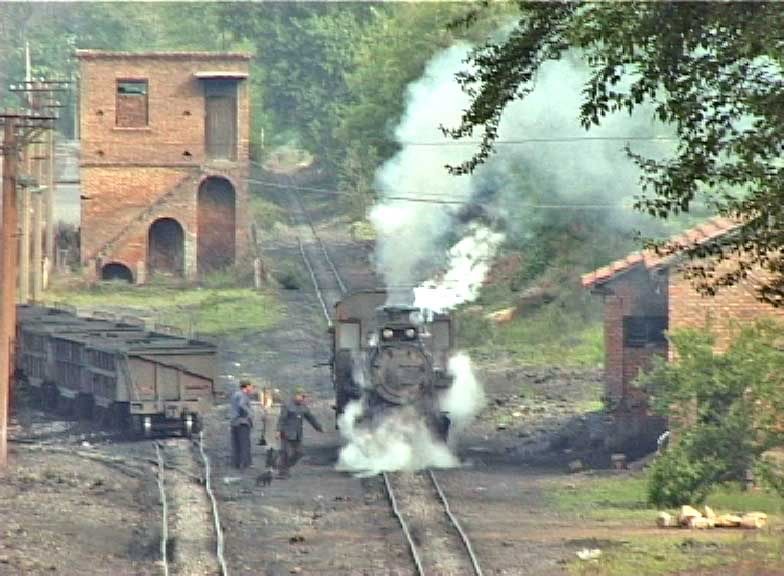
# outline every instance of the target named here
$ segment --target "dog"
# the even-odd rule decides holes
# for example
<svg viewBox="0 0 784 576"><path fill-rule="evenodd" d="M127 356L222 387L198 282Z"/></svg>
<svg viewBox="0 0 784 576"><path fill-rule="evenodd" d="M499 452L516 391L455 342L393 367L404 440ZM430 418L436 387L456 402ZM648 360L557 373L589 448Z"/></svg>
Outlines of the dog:
<svg viewBox="0 0 784 576"><path fill-rule="evenodd" d="M256 486L260 486L265 487L270 485L272 481L273 473L272 469L268 469L263 472L257 476L256 481Z"/></svg>
<svg viewBox="0 0 784 576"><path fill-rule="evenodd" d="M256 485L265 487L271 484L274 471L277 467L278 462L279 452L273 448L268 448L265 459L265 470L256 477Z"/></svg>
<svg viewBox="0 0 784 576"><path fill-rule="evenodd" d="M268 448L266 454L266 458L265 465L267 469L274 469L278 467L279 455L279 451L273 448Z"/></svg>

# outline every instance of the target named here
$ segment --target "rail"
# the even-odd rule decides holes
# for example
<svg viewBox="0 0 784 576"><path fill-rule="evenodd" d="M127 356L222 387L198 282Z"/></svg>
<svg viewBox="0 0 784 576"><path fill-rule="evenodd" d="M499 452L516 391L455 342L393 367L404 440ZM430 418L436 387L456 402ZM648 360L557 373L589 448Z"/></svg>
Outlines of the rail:
<svg viewBox="0 0 784 576"><path fill-rule="evenodd" d="M168 506L165 489L165 466L161 450L159 445L156 441L155 446L156 457L158 465L157 480L162 509L162 521L161 542L160 546L161 554L161 560L164 576L169 576L168 549Z"/></svg>
<svg viewBox="0 0 784 576"><path fill-rule="evenodd" d="M443 505L445 511L452 524L456 529L471 561L474 570L475 576L484 576L469 539L456 517L452 513L447 499L436 478L435 474L432 470L428 470L429 476Z"/></svg>
<svg viewBox="0 0 784 576"><path fill-rule="evenodd" d="M328 307L318 283L314 270L304 250L301 240L298 237L298 245L301 256L309 273L314 288L327 322L331 326L332 324L332 320L328 310Z"/></svg>
<svg viewBox="0 0 784 576"><path fill-rule="evenodd" d="M435 473L428 469L427 474L442 506L449 523L454 529L459 537L471 564L474 576L483 576L482 570L469 538L456 517L451 510L448 500L437 479ZM386 492L392 506L393 512L399 523L406 539L410 553L415 565L417 576L425 576L426 572L419 549L411 534L411 530L398 504L388 473L381 472Z"/></svg>
<svg viewBox="0 0 784 576"><path fill-rule="evenodd" d="M222 576L228 576L229 574L224 554L224 539L218 510L217 501L211 486L211 474L209 458L204 451L203 442L203 431L200 431L198 445L201 457L204 465L205 477L205 489L211 503L213 521L216 537L216 554L221 570Z"/></svg>
<svg viewBox="0 0 784 576"><path fill-rule="evenodd" d="M299 195L295 193L295 198L305 219L306 220L311 231L324 256L324 258L334 275L340 290L343 295L347 294L347 289L345 284L333 261L328 252L324 243L317 232L314 224L306 208Z"/></svg>
<svg viewBox="0 0 784 576"><path fill-rule="evenodd" d="M407 524L400 511L387 473L382 471L382 476L386 489L386 491L396 517L406 538L413 561L414 561L418 576L425 576L424 569L415 543L414 542Z"/></svg>
<svg viewBox="0 0 784 576"><path fill-rule="evenodd" d="M198 441L192 442L198 447L204 470L204 485L207 496L210 502L213 524L216 541L216 556L220 569L221 576L230 576L224 553L225 546L216 497L212 489L210 461L204 450L203 443L203 432L200 432ZM162 524L160 550L161 554L161 560L164 576L170 576L170 567L168 555L169 527L169 504L166 496L165 477L165 470L172 467L166 465L160 445L157 441L155 445L156 460L158 465L157 474L157 481L162 509ZM189 473L186 477L193 478Z"/></svg>

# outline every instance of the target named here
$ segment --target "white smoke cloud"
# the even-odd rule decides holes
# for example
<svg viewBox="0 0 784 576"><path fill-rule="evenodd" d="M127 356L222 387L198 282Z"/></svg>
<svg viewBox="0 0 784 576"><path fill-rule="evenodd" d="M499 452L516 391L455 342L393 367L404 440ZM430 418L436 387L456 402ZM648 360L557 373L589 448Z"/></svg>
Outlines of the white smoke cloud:
<svg viewBox="0 0 784 576"><path fill-rule="evenodd" d="M448 269L441 279L428 281L414 289L414 306L433 312L440 313L448 311L463 303L472 301L478 297L482 284L489 269L494 255L504 238L503 234L493 232L485 227L476 225L471 227L469 233L449 250L448 256L449 260Z"/></svg>
<svg viewBox="0 0 784 576"><path fill-rule="evenodd" d="M376 175L376 185L382 200L371 210L370 219L377 231L376 261L392 295L399 288L412 288L431 274L433 266L443 262L445 249L443 238L453 227L457 206L437 203L469 200L473 193L472 176L450 176L445 168L447 164L469 159L472 148L421 144L444 142L438 126L454 124L469 101L454 81L453 74L468 49L464 44L446 50L431 61L422 78L411 84L407 91L407 108L394 134L402 146L400 151L380 168ZM427 200L422 202L394 199L395 196Z"/></svg>
<svg viewBox="0 0 784 576"><path fill-rule="evenodd" d="M449 365L449 372L453 379L452 385L442 396L439 403L441 410L448 413L451 422L450 437L463 431L479 413L485 405L486 399L482 384L475 376L470 357L463 351L450 358Z"/></svg>
<svg viewBox="0 0 784 576"><path fill-rule="evenodd" d="M382 198L369 215L378 235L376 260L389 288L417 286L444 266L449 246L466 234L462 206L435 202L467 202L481 206L481 212L493 221L492 229L501 225L523 237L555 218L602 218L610 228L626 231L641 229L654 234L658 221L632 210L633 198L639 191L639 169L625 154L624 147L628 142L636 152L661 159L673 149L672 130L655 120L652 108L639 108L631 116L624 112L611 115L587 133L578 120L583 88L590 71L573 55L543 65L536 76L536 87L525 99L509 103L501 118L497 150L473 174L453 176L444 167L462 163L476 153L477 145L444 138L439 126L457 126L470 101L455 80L454 75L463 69L471 47L461 43L443 51L431 60L421 78L408 87L406 110L394 134L402 149L376 173L376 186ZM573 204L596 206L593 210L568 212ZM399 201L400 196L417 198L423 202ZM482 133L476 132L470 139L475 142ZM566 209L549 208L554 205L567 205Z"/></svg>
<svg viewBox="0 0 784 576"><path fill-rule="evenodd" d="M434 438L423 421L413 409L405 408L395 410L381 416L379 420L371 424L362 422L363 408L360 401L355 401L348 404L339 421L341 435L349 442L341 448L336 468L363 477L391 471L413 471L428 468L446 468L458 466L458 461L445 444Z"/></svg>

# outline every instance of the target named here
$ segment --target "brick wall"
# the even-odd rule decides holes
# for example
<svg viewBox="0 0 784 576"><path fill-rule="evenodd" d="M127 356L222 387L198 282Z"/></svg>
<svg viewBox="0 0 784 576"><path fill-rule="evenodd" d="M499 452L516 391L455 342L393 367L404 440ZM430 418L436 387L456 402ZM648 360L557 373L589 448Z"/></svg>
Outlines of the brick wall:
<svg viewBox="0 0 784 576"><path fill-rule="evenodd" d="M249 57L245 55L195 53L145 54L110 53L86 51L78 53L81 65L80 91L81 189L86 199L82 204L82 263L121 263L131 270L138 281L143 281L148 248L147 237L150 225L159 218L175 218L183 228L185 240L185 275L191 279L196 275L197 209L198 189L203 180L211 176L224 177L232 183L236 197L236 258L242 258L249 244L248 193L250 120L248 80L237 81L237 161L207 159L205 147L205 106L203 81L194 76L197 72L230 71L248 74ZM129 128L116 126L117 80L147 79L148 126Z"/></svg>
<svg viewBox="0 0 784 576"><path fill-rule="evenodd" d="M661 276L652 276L644 269L636 269L621 275L604 286L604 295L605 380L607 396L616 401L624 399L633 403L642 402L642 395L630 385L641 369L647 368L655 355L666 355L666 346L648 346L637 348L624 346L624 331L623 320L625 316L664 316L667 312L667 271Z"/></svg>
<svg viewBox="0 0 784 576"><path fill-rule="evenodd" d="M676 330L680 328L696 328L708 330L717 337L717 349L722 350L726 348L741 326L761 318L770 317L784 320L784 309L773 307L756 299L755 282L751 279L745 279L735 286L723 288L713 297L700 295L681 274L672 274L669 286L669 314L670 330Z"/></svg>

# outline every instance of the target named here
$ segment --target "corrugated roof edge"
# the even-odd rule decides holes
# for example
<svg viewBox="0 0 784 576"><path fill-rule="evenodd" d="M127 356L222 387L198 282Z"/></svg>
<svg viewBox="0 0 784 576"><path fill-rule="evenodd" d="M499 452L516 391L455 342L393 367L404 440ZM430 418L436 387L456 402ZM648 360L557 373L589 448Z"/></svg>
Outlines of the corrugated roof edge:
<svg viewBox="0 0 784 576"><path fill-rule="evenodd" d="M230 52L212 52L202 51L180 52L175 51L145 52L112 51L84 49L77 49L76 54L77 58L86 59L140 58L153 59L216 59L239 60L249 60L253 57L250 53Z"/></svg>
<svg viewBox="0 0 784 576"><path fill-rule="evenodd" d="M669 239L668 243L675 251L669 254L659 254L653 249L633 252L625 257L581 276L581 283L584 288L591 288L609 281L621 274L629 271L639 265L644 266L648 270L665 266L672 262L679 253L687 249L701 245L718 238L739 227L742 223L737 220L721 217L714 217Z"/></svg>

